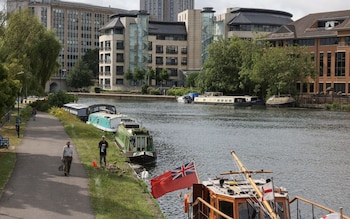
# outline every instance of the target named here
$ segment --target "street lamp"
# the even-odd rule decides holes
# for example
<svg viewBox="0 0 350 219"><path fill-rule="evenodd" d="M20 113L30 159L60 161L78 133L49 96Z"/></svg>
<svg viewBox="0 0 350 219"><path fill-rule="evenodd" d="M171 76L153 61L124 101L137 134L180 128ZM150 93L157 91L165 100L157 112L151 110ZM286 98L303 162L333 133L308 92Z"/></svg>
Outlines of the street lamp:
<svg viewBox="0 0 350 219"><path fill-rule="evenodd" d="M24 81L25 85L25 98L27 98L27 79L26 81L27 77ZM18 72L17 75L25 74L25 72L21 71L22 72Z"/></svg>
<svg viewBox="0 0 350 219"><path fill-rule="evenodd" d="M67 69L62 69L60 73L59 83L60 82L59 90L62 90L61 86L62 74L62 73L65 74L66 70Z"/></svg>
<svg viewBox="0 0 350 219"><path fill-rule="evenodd" d="M16 128L18 139L20 136L20 123L21 123L20 119L21 121L20 116L20 105L19 107L20 99L20 95L22 88L23 87L21 87L18 92L18 99L17 97L18 104L17 111L18 109L18 114L16 118ZM24 74L24 72L22 71L20 72L18 72L17 75Z"/></svg>

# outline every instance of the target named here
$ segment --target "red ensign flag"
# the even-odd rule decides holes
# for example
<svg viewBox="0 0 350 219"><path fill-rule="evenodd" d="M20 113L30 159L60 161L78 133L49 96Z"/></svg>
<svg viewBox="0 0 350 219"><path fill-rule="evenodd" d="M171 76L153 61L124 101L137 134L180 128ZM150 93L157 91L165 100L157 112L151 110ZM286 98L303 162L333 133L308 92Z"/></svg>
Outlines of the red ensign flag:
<svg viewBox="0 0 350 219"><path fill-rule="evenodd" d="M192 161L173 170L169 171L166 172L152 179L151 180L151 193L154 198L158 198L162 196L167 193L178 190L191 187L194 183L198 183L198 178L194 164L194 162Z"/></svg>

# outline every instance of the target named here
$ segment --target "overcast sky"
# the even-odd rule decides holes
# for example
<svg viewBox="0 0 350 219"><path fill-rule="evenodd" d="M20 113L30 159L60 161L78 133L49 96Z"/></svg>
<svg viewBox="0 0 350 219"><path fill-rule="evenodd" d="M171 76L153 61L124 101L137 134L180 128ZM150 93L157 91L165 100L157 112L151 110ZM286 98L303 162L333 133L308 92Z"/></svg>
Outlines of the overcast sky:
<svg viewBox="0 0 350 219"><path fill-rule="evenodd" d="M235 7L252 8L267 9L280 10L293 14L292 20L296 20L307 15L307 14L314 13L334 11L343 10L350 10L350 0L247 0L243 1L225 0L195 0L195 9L201 9L204 7L213 7L217 14L221 14L225 12L226 8ZM129 10L139 10L139 0L61 0L63 1L78 2L102 6L111 6L111 7Z"/></svg>

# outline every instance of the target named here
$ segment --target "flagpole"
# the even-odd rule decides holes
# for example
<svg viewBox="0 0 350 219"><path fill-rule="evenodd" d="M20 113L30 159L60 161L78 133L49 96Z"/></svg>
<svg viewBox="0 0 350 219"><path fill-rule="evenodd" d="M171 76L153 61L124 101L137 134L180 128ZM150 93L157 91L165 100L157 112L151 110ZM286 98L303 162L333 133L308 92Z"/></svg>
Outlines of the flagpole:
<svg viewBox="0 0 350 219"><path fill-rule="evenodd" d="M200 183L200 180L198 176L197 170L194 159L193 161L195 168L195 172L197 180L197 183Z"/></svg>

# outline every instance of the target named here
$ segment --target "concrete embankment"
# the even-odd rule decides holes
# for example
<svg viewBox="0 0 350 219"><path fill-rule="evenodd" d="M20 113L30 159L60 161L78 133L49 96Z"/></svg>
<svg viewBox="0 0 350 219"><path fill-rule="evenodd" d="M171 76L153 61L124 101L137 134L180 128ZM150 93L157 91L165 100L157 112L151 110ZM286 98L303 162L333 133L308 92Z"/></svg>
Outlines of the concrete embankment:
<svg viewBox="0 0 350 219"><path fill-rule="evenodd" d="M75 92L71 92L68 94L73 94L82 97L112 97L118 99L140 99L159 100L172 101L176 101L176 96L160 95L150 95L132 94L128 94L110 93L91 93Z"/></svg>

